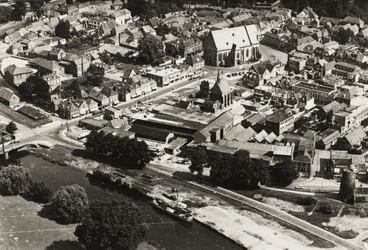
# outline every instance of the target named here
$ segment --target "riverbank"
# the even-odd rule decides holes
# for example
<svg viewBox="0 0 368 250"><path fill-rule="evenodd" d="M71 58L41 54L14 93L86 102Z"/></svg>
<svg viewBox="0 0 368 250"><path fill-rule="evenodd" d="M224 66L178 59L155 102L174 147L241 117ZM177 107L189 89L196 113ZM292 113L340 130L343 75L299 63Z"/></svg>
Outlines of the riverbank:
<svg viewBox="0 0 368 250"><path fill-rule="evenodd" d="M77 168L86 173L90 173L98 168L103 170L99 177L101 182L112 182L116 187L121 186L129 187L130 189L137 190L142 194L151 198L163 193L172 194L174 189L179 191L180 200L190 206L194 213L195 219L220 234L235 242L240 246L250 249L279 249L280 245L286 244L291 249L311 249L332 248L331 244L313 235L309 235L299 231L287 225L276 219L267 217L249 208L224 198L220 198L215 194L206 192L187 183L167 176L151 169L135 170L122 170L113 168L103 163L77 157L67 148L58 148L58 146L51 150L41 149L33 149L44 159L49 159L61 161L61 163ZM219 220L219 218L226 218L226 220ZM273 238L269 235L273 233ZM270 239L264 243L265 239ZM219 247L214 249L224 249ZM282 237L282 241L278 240ZM267 245L268 248L263 248Z"/></svg>

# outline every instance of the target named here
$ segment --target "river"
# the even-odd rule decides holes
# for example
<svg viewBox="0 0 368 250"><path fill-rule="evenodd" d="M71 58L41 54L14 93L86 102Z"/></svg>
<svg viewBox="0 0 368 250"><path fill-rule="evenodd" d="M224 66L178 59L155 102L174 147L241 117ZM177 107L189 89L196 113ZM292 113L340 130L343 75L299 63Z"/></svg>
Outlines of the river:
<svg viewBox="0 0 368 250"><path fill-rule="evenodd" d="M240 250L244 249L222 235L206 227L199 223L195 222L190 225L186 225L158 211L151 206L149 199L132 191L119 188L115 188L112 184L102 182L91 177L87 177L86 173L73 167L56 165L30 154L21 157L24 167L30 168L33 181L44 182L52 191L56 191L60 186L77 184L85 188L87 194L90 201L97 199L125 199L135 203L142 211L144 218L150 229L147 240L157 242L168 250Z"/></svg>

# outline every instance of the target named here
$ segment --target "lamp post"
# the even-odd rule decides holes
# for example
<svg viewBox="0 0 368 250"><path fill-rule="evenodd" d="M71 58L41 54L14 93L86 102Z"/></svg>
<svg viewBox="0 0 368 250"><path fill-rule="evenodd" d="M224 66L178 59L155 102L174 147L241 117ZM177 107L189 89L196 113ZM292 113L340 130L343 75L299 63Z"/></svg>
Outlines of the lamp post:
<svg viewBox="0 0 368 250"><path fill-rule="evenodd" d="M66 121L67 128L66 137L68 137L69 127L69 118L71 114L70 112L71 108L71 106L68 106L67 111L68 109L67 116L67 123Z"/></svg>

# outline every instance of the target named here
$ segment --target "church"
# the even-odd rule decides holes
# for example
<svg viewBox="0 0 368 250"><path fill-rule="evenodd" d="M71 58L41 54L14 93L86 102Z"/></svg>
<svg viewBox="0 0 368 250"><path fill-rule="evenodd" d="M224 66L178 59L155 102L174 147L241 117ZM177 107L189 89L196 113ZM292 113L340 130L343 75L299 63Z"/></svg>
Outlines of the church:
<svg viewBox="0 0 368 250"><path fill-rule="evenodd" d="M255 25L245 25L247 26L242 26L217 30L212 30L209 34L204 40L203 46L204 50L204 57L207 65L222 66L230 66L240 65L251 60L257 59L259 56L259 51L258 30Z"/></svg>
<svg viewBox="0 0 368 250"><path fill-rule="evenodd" d="M216 81L214 85L210 91L210 97L211 101L221 103L221 108L219 109L225 108L229 106L233 103L233 94L229 84L224 78L220 76L219 72L218 71L218 76Z"/></svg>

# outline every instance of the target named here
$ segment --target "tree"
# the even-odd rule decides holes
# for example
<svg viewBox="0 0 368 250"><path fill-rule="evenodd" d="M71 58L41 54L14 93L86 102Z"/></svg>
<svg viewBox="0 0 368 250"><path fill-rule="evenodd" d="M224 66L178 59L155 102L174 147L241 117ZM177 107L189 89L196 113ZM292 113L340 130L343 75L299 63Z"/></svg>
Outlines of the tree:
<svg viewBox="0 0 368 250"><path fill-rule="evenodd" d="M7 6L0 6L0 23L5 23L11 20L11 17L12 11L11 7Z"/></svg>
<svg viewBox="0 0 368 250"><path fill-rule="evenodd" d="M208 81L207 80L203 80L200 85L200 89L199 96L201 98L207 98L209 97L210 89L210 85Z"/></svg>
<svg viewBox="0 0 368 250"><path fill-rule="evenodd" d="M338 196L339 200L350 204L354 204L354 200L355 180L355 175L353 171L349 169L345 169L342 174L340 186L340 188Z"/></svg>
<svg viewBox="0 0 368 250"><path fill-rule="evenodd" d="M12 135L14 135L15 131L17 131L17 127L15 123L12 121L11 120L7 126L6 126L5 130Z"/></svg>
<svg viewBox="0 0 368 250"><path fill-rule="evenodd" d="M35 11L36 11L38 17L40 17L42 14L42 7L44 4L45 3L44 0L32 0L28 1L30 2L30 7Z"/></svg>
<svg viewBox="0 0 368 250"><path fill-rule="evenodd" d="M164 55L162 42L154 36L152 35L147 35L147 36L140 39L139 40L138 48L140 51L138 58L142 63L149 64L157 64L157 63Z"/></svg>
<svg viewBox="0 0 368 250"><path fill-rule="evenodd" d="M21 0L16 0L14 6L13 4L13 9L12 13L13 19L17 20L21 20L24 15L25 17L26 9L25 1Z"/></svg>
<svg viewBox="0 0 368 250"><path fill-rule="evenodd" d="M150 18L156 15L156 11L155 10L157 6L154 1L139 0L135 0L133 1L129 1L128 0L127 7L131 12L133 16L138 15L145 18Z"/></svg>
<svg viewBox="0 0 368 250"><path fill-rule="evenodd" d="M232 167L231 180L235 183L245 187L254 186L258 186L259 179L253 178L253 173L257 171L257 167L254 163L250 157L249 152L245 150L239 150L234 154L233 159Z"/></svg>
<svg viewBox="0 0 368 250"><path fill-rule="evenodd" d="M61 37L66 39L70 38L70 25L69 21L64 21L62 20L56 25L55 30L55 34L56 36Z"/></svg>
<svg viewBox="0 0 368 250"><path fill-rule="evenodd" d="M212 152L214 153L209 153L208 158L208 166L211 167L210 174L211 179L215 182L219 184L224 184L226 185L230 179L231 175L232 164L233 158L232 160L232 155L227 154L223 154L216 152Z"/></svg>
<svg viewBox="0 0 368 250"><path fill-rule="evenodd" d="M99 154L104 155L109 155L113 159L119 161L123 163L127 163L133 166L143 168L151 159L151 152L149 149L147 144L143 141L139 141L135 138L131 139L124 138L120 138L111 134L106 135L103 131L99 132L93 131L87 136L87 140L85 144L86 149Z"/></svg>
<svg viewBox="0 0 368 250"><path fill-rule="evenodd" d="M44 182L36 182L31 184L29 190L29 194L33 197L35 201L43 203L47 203L51 200L52 196L51 190L48 188Z"/></svg>
<svg viewBox="0 0 368 250"><path fill-rule="evenodd" d="M148 233L148 227L144 224L143 217L138 207L133 204L126 201L109 200L103 201L95 200L97 201L92 202L86 216L82 221L81 225L77 226L75 233L78 239L87 249L98 250L108 249L115 250L121 249L130 250L136 249L139 243L145 239Z"/></svg>
<svg viewBox="0 0 368 250"><path fill-rule="evenodd" d="M197 150L195 151L190 153L189 157L191 161L191 165L189 167L191 173L197 172L198 177L203 175L203 169L205 164L207 164L208 158L206 152L203 150Z"/></svg>
<svg viewBox="0 0 368 250"><path fill-rule="evenodd" d="M85 215L87 210L88 204L88 200L87 195L84 188L76 184L72 184L74 185L64 186L60 187L58 191L56 191L51 201L51 205L55 212L55 216L60 220L65 223L77 223L81 221Z"/></svg>
<svg viewBox="0 0 368 250"><path fill-rule="evenodd" d="M104 68L102 67L96 66L95 64L91 64L87 71L88 72L92 74L93 75L99 76L103 76L105 72Z"/></svg>
<svg viewBox="0 0 368 250"><path fill-rule="evenodd" d="M10 165L11 166L3 167L0 171L0 193L4 194L5 195L14 195L27 192L29 187L31 183L31 177L29 169L20 166Z"/></svg>
<svg viewBox="0 0 368 250"><path fill-rule="evenodd" d="M333 35L334 40L335 40L341 44L345 44L349 42L352 37L354 37L354 33L350 30L349 29L345 30L342 27L337 33Z"/></svg>
<svg viewBox="0 0 368 250"><path fill-rule="evenodd" d="M298 174L295 164L289 159L285 160L276 164L275 165L274 175L277 181L280 186L287 186L291 184L293 180L295 180L297 178Z"/></svg>
<svg viewBox="0 0 368 250"><path fill-rule="evenodd" d="M34 75L28 77L26 81L21 84L18 89L19 93L21 93L26 99L30 99L31 98L33 94L36 94L41 98L45 100L49 97L49 86L47 82L42 78L38 76Z"/></svg>

